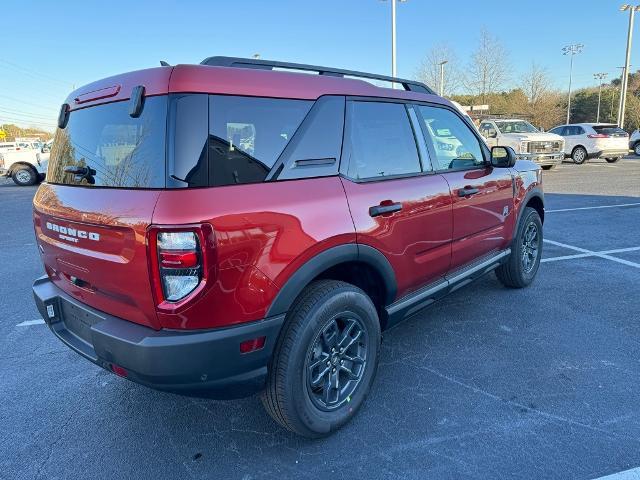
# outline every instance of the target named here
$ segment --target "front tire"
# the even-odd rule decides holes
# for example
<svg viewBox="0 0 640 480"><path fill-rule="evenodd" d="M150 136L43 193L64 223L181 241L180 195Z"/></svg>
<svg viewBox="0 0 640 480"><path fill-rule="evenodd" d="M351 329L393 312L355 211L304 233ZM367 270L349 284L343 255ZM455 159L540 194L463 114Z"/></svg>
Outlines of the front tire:
<svg viewBox="0 0 640 480"><path fill-rule="evenodd" d="M636 142L633 149L635 154L635 155L640 156L640 142Z"/></svg>
<svg viewBox="0 0 640 480"><path fill-rule="evenodd" d="M587 159L587 152L585 148L584 147L578 146L573 151L571 157L574 163L577 164L583 164Z"/></svg>
<svg viewBox="0 0 640 480"><path fill-rule="evenodd" d="M528 286L534 279L537 273L542 255L543 239L542 223L539 214L534 208L526 207L521 218L518 226L518 230L511 247L511 253L506 263L496 269L496 274L501 283L506 286L512 288L522 288Z"/></svg>
<svg viewBox="0 0 640 480"><path fill-rule="evenodd" d="M615 163L619 161L621 157L614 157L612 158L606 158L605 160L609 163Z"/></svg>
<svg viewBox="0 0 640 480"><path fill-rule="evenodd" d="M321 280L310 284L302 293L289 313L270 363L266 388L262 395L262 401L266 410L279 424L291 431L307 438L317 438L329 435L351 420L368 396L377 368L380 345L380 325L376 309L370 298L360 289L345 282L330 280Z"/></svg>
<svg viewBox="0 0 640 480"><path fill-rule="evenodd" d="M34 185L38 180L38 175L33 168L25 166L21 166L12 171L11 177L15 184L19 186L27 186Z"/></svg>

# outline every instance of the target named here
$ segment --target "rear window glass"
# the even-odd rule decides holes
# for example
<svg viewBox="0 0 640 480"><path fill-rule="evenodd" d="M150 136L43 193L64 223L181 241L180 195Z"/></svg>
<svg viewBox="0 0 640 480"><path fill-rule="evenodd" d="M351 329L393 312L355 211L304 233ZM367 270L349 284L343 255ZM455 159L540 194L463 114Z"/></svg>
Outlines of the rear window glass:
<svg viewBox="0 0 640 480"><path fill-rule="evenodd" d="M214 186L254 183L263 181L290 140L313 104L311 101L230 96L210 96L209 115L209 185Z"/></svg>
<svg viewBox="0 0 640 480"><path fill-rule="evenodd" d="M161 188L165 186L165 147L167 104L167 96L147 97L141 116L133 119L129 114L129 102L125 101L91 107L71 112L66 128L57 130L53 144L47 176L47 181L51 183L74 185L122 188ZM65 172L65 169L74 169L75 173Z"/></svg>
<svg viewBox="0 0 640 480"><path fill-rule="evenodd" d="M627 132L621 128L616 126L606 125L602 125L598 126L593 126L593 128L597 133L618 136L626 136Z"/></svg>

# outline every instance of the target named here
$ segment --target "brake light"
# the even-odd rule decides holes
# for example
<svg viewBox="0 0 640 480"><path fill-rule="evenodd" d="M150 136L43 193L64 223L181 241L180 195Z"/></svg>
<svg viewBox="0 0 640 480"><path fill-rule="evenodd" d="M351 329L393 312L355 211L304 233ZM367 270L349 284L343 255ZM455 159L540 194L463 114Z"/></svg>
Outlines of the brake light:
<svg viewBox="0 0 640 480"><path fill-rule="evenodd" d="M590 134L589 133L588 138L608 138L611 137L607 134Z"/></svg>
<svg viewBox="0 0 640 480"><path fill-rule="evenodd" d="M149 253L151 276L154 293L158 308L163 309L173 310L179 306L204 288L208 276L213 273L212 252L206 253L214 246L213 229L209 224L184 227L152 227L149 232Z"/></svg>

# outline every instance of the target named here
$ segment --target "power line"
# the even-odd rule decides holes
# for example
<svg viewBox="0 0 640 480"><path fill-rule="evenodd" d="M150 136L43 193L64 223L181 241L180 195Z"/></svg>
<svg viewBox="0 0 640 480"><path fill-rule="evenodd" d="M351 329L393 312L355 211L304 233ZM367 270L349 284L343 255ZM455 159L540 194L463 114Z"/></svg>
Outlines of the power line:
<svg viewBox="0 0 640 480"><path fill-rule="evenodd" d="M48 75L16 64L0 58L0 63L4 64L9 67L27 74L33 77L38 77L63 84L68 87L75 85L71 82L64 81Z"/></svg>
<svg viewBox="0 0 640 480"><path fill-rule="evenodd" d="M0 112L11 115L28 117L43 120L48 120L55 119L54 115L49 116L41 114L39 115L35 115L31 113L27 113L19 111L0 108Z"/></svg>
<svg viewBox="0 0 640 480"><path fill-rule="evenodd" d="M44 109L48 109L48 107L44 106L40 103L41 104L31 102L21 99L14 97L8 96L0 93L0 97L5 98L6 98L15 102L22 104L33 106ZM62 104L59 99L56 103L58 105Z"/></svg>

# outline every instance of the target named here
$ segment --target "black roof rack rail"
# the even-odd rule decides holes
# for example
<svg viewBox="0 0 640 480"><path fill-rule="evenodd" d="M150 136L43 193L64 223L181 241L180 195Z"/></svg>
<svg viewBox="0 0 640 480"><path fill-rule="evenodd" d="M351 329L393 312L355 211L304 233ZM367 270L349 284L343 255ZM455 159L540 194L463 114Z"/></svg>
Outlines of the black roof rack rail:
<svg viewBox="0 0 640 480"><path fill-rule="evenodd" d="M201 62L202 65L272 70L276 68L316 72L321 75L344 77L349 76L383 81L401 84L405 90L423 93L435 94L434 91L423 83L416 81L369 73L349 70L302 64L248 58L217 56L207 58Z"/></svg>

